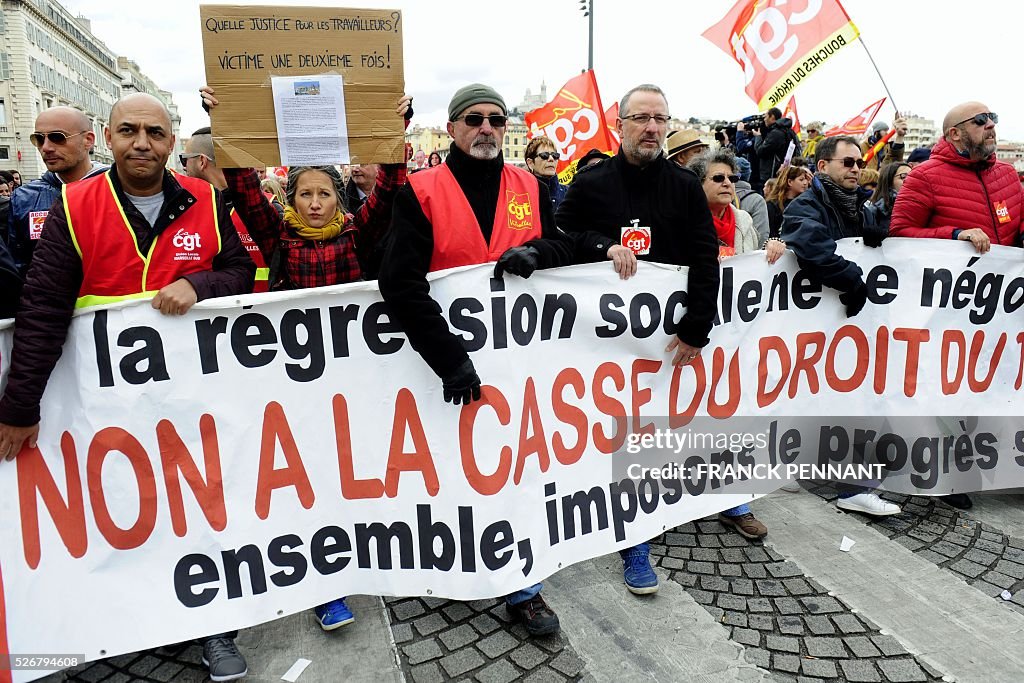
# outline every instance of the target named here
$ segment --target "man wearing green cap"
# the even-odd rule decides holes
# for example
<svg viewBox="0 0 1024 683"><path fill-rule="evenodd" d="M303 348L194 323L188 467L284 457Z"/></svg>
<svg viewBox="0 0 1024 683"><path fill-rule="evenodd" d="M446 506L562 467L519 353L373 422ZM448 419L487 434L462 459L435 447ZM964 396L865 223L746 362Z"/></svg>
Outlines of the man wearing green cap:
<svg viewBox="0 0 1024 683"><path fill-rule="evenodd" d="M547 189L530 172L504 163L502 148L508 111L502 96L489 86L474 83L458 90L449 104L447 129L454 141L445 163L409 176L409 183L399 191L395 199L389 243L379 274L380 290L413 347L442 381L445 401L461 404L480 399L481 381L460 338L451 332L437 303L431 298L426 273L461 266L497 261L496 277L505 271L527 278L536 269L572 264L572 243L557 229ZM540 595L541 583L506 596L507 610L534 636L558 631L559 620Z"/></svg>

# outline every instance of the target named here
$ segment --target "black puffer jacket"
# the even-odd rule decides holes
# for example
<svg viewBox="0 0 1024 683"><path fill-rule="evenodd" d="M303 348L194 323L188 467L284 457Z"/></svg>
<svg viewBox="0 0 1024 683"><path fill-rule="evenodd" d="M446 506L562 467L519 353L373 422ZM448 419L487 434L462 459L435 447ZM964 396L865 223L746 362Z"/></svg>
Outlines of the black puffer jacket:
<svg viewBox="0 0 1024 683"><path fill-rule="evenodd" d="M795 146L794 156L798 156L801 152L801 145L797 136L792 129L792 120L788 118L781 118L767 128L763 135L754 138L754 142L756 153L759 159L760 184L759 188L763 187L765 182L776 175L785 157L790 141L794 142Z"/></svg>

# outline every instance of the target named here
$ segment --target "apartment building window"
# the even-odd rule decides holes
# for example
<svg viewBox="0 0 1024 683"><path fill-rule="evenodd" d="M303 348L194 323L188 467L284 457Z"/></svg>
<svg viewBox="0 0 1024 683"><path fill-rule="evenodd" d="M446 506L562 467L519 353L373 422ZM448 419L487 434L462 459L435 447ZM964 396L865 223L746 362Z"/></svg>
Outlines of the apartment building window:
<svg viewBox="0 0 1024 683"><path fill-rule="evenodd" d="M10 77L9 68L8 57L6 52L0 52L0 80L8 80Z"/></svg>
<svg viewBox="0 0 1024 683"><path fill-rule="evenodd" d="M9 151L9 147L5 146L0 146L0 160L9 160L10 158Z"/></svg>
<svg viewBox="0 0 1024 683"><path fill-rule="evenodd" d="M7 126L6 115L6 108L4 99L0 97L0 126Z"/></svg>

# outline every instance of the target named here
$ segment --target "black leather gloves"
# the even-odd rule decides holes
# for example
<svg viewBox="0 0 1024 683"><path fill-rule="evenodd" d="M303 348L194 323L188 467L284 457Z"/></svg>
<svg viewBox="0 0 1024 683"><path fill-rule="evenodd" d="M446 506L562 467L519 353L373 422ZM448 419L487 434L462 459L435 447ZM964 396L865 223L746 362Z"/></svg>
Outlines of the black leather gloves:
<svg viewBox="0 0 1024 683"><path fill-rule="evenodd" d="M453 372L442 379L444 400L449 403L460 404L467 404L472 401L479 400L481 396L481 381L475 370L472 360L468 359Z"/></svg>
<svg viewBox="0 0 1024 683"><path fill-rule="evenodd" d="M876 228L872 228L864 230L862 237L863 243L867 246L874 248L880 247L883 241L887 236L887 230Z"/></svg>
<svg viewBox="0 0 1024 683"><path fill-rule="evenodd" d="M868 291L864 281L858 281L857 285L851 290L841 295L840 300L846 307L847 317L854 317L863 309L866 303Z"/></svg>
<svg viewBox="0 0 1024 683"><path fill-rule="evenodd" d="M531 246L511 247L503 253L495 265L494 278L501 278L504 271L525 278L530 277L539 265L539 253L537 249Z"/></svg>

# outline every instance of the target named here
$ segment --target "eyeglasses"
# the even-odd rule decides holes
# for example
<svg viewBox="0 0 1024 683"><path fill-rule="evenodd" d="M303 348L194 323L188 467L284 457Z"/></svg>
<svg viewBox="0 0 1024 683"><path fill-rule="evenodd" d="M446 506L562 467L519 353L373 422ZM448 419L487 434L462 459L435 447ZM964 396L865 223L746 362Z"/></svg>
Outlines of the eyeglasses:
<svg viewBox="0 0 1024 683"><path fill-rule="evenodd" d="M713 182L721 184L727 179L733 184L737 183L740 179L740 175L733 175L717 174L710 177Z"/></svg>
<svg viewBox="0 0 1024 683"><path fill-rule="evenodd" d="M852 168L855 164L858 168L863 169L867 163L863 158L845 157L841 159L835 158L823 159L826 161L832 161L834 160L841 161L845 168Z"/></svg>
<svg viewBox="0 0 1024 683"><path fill-rule="evenodd" d="M953 127L959 126L967 122L971 122L980 127L985 126L990 119L993 124L997 124L999 116L993 112L983 112L955 124Z"/></svg>
<svg viewBox="0 0 1024 683"><path fill-rule="evenodd" d="M205 154L199 153L184 153L179 155L179 161L182 168L185 168L189 159L200 157L208 158Z"/></svg>
<svg viewBox="0 0 1024 683"><path fill-rule="evenodd" d="M659 126L667 125L670 120L670 116L661 114L648 114L641 113L619 117L623 120L629 120L645 127L653 118Z"/></svg>
<svg viewBox="0 0 1024 683"><path fill-rule="evenodd" d="M909 173L910 172L906 172L904 173L900 173L895 176L897 179L904 180L908 177Z"/></svg>
<svg viewBox="0 0 1024 683"><path fill-rule="evenodd" d="M90 132L91 131L83 131L69 135L61 131L53 131L44 133L36 131L29 136L31 142L36 148L41 148L46 139L56 145L63 145L71 138Z"/></svg>
<svg viewBox="0 0 1024 683"><path fill-rule="evenodd" d="M474 128L482 126L484 119L487 118L492 128L501 128L505 127L507 120L507 116L498 114L493 114L486 116L476 113L473 113L458 117L452 120L454 121L463 120L467 126Z"/></svg>
<svg viewBox="0 0 1024 683"><path fill-rule="evenodd" d="M545 161L551 159L556 161L560 159L560 154L557 152L545 152L536 153L535 157L539 158Z"/></svg>

